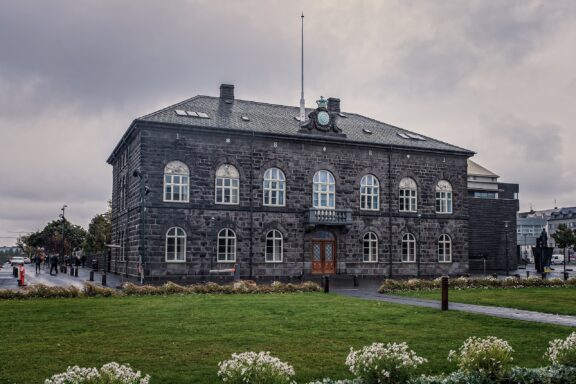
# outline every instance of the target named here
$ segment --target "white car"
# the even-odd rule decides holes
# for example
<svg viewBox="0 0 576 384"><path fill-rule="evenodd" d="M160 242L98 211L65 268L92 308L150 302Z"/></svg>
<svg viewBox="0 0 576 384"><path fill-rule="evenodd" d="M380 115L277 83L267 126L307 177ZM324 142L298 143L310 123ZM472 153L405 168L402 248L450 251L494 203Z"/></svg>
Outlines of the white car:
<svg viewBox="0 0 576 384"><path fill-rule="evenodd" d="M563 264L564 262L564 255L560 254L553 254L551 259L551 263L554 264Z"/></svg>
<svg viewBox="0 0 576 384"><path fill-rule="evenodd" d="M21 264L25 264L25 258L20 256L14 256L10 259L10 263L12 266Z"/></svg>

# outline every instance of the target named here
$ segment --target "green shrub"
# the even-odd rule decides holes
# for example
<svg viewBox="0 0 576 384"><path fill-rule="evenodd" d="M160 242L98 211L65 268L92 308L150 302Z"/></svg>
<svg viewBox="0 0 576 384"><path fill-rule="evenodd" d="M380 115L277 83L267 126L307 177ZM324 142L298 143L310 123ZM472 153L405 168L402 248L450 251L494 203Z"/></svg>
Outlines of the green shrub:
<svg viewBox="0 0 576 384"><path fill-rule="evenodd" d="M566 339L558 339L550 341L548 349L544 356L546 360L547 359L554 365L563 365L572 367L576 367L576 332L572 332Z"/></svg>
<svg viewBox="0 0 576 384"><path fill-rule="evenodd" d="M457 363L461 371L472 374L476 373L491 379L499 379L505 376L511 366L513 360L512 355L514 351L508 343L501 339L491 336L485 338L473 337L467 339L458 351L451 350L448 357L448 361L453 361Z"/></svg>
<svg viewBox="0 0 576 384"><path fill-rule="evenodd" d="M407 382L413 374L416 368L427 361L425 358L417 356L415 352L409 349L406 343L374 343L356 351L351 348L346 360L346 364L352 373L365 384L403 384Z"/></svg>

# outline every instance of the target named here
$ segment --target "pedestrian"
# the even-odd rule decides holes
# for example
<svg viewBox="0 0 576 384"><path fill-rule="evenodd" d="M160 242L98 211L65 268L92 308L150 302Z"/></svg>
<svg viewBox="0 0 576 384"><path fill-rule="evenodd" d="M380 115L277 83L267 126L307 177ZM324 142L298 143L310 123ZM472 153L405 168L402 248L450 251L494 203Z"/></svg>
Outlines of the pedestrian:
<svg viewBox="0 0 576 384"><path fill-rule="evenodd" d="M87 256L83 255L81 257L81 263L83 269L85 266L86 261L86 257Z"/></svg>
<svg viewBox="0 0 576 384"><path fill-rule="evenodd" d="M42 256L41 251L38 251L34 258L35 266L35 273L38 274L40 273L41 269Z"/></svg>
<svg viewBox="0 0 576 384"><path fill-rule="evenodd" d="M50 275L52 275L52 270L54 270L56 275L58 274L57 265L58 267L58 256L54 254L50 257L50 262L51 266L50 271Z"/></svg>

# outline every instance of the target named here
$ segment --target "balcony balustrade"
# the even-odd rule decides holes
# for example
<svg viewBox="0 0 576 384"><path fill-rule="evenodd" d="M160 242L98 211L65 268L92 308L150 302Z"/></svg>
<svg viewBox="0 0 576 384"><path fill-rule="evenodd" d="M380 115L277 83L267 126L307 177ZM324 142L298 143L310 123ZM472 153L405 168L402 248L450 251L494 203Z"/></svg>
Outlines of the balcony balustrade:
<svg viewBox="0 0 576 384"><path fill-rule="evenodd" d="M309 208L307 212L307 223L313 225L348 225L352 224L352 209L331 209Z"/></svg>

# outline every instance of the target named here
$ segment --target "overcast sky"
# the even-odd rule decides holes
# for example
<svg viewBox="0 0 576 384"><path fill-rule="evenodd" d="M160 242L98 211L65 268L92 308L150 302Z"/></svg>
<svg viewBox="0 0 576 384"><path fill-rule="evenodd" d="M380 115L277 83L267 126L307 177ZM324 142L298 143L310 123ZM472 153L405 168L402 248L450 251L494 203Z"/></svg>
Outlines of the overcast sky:
<svg viewBox="0 0 576 384"><path fill-rule="evenodd" d="M86 227L93 216L104 211L111 196L111 169L105 161L133 119L198 94L217 96L220 83L234 83L237 98L289 105L299 105L300 13L305 12L305 96L309 108L319 96L341 98L344 111L359 113L475 151L474 160L501 176L501 181L520 183L521 209L544 209L559 206L576 206L576 152L574 136L576 117L576 1L485 0L275 1L183 1L86 1L4 0L0 2L0 245L14 244L17 233L36 230L57 217L63 204L67 204L67 218Z"/></svg>

